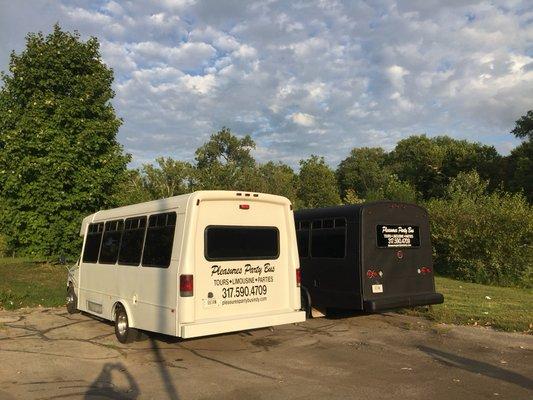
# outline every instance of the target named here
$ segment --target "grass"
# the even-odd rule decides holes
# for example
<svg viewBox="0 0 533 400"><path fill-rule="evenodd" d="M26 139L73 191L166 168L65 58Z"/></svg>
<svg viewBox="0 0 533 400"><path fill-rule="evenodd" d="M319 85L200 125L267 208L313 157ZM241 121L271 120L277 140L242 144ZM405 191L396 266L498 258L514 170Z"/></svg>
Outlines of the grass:
<svg viewBox="0 0 533 400"><path fill-rule="evenodd" d="M527 289L490 286L465 282L442 277L436 277L436 290L444 295L444 304L431 306L427 308L420 308L405 312L412 314L424 316L436 322L455 324L490 326L499 330L533 333L533 289Z"/></svg>
<svg viewBox="0 0 533 400"><path fill-rule="evenodd" d="M25 307L32 307L39 306L50 307L61 306L65 304L66 294L66 279L67 273L64 265L56 265L41 261L35 261L24 258L0 258L0 309L15 309Z"/></svg>
<svg viewBox="0 0 533 400"><path fill-rule="evenodd" d="M423 316L437 322L456 324L490 326L500 330L533 333L533 289L525 289L489 286L464 282L442 277L436 277L436 289L445 296L445 304L405 311L407 314ZM0 258L0 309L15 309L25 307L34 307L39 305L47 307L61 306L65 304L65 296L66 268L61 265L56 265L46 262L20 258Z"/></svg>

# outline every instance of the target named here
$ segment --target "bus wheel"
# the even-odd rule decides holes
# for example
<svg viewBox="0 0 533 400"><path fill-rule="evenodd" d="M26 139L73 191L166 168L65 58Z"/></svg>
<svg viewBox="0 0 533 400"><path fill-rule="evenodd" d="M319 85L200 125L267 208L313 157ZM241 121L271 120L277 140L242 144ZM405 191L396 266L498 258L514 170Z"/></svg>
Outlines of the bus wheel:
<svg viewBox="0 0 533 400"><path fill-rule="evenodd" d="M307 320L308 319L312 318L311 303L311 298L309 293L305 287L301 287L301 310L305 312Z"/></svg>
<svg viewBox="0 0 533 400"><path fill-rule="evenodd" d="M80 312L77 308L77 297L73 286L70 282L67 291L67 298L66 307L69 314L72 314Z"/></svg>
<svg viewBox="0 0 533 400"><path fill-rule="evenodd" d="M136 329L130 327L128 317L126 312L123 306L117 304L115 315L115 334L120 343L126 344L135 341L138 335Z"/></svg>

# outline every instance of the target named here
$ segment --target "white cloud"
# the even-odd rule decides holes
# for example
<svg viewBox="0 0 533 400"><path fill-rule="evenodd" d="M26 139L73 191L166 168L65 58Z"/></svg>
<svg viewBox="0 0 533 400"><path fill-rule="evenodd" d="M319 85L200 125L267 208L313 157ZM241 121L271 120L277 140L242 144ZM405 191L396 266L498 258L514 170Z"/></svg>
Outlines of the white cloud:
<svg viewBox="0 0 533 400"><path fill-rule="evenodd" d="M115 70L116 111L125 121L118 135L128 152L133 152L135 164L151 160L160 155L192 160L196 148L221 126L227 126L239 134L251 133L258 144L256 155L260 160L273 158L297 165L298 159L319 152L333 165L345 157L353 146L383 146L389 150L400 139L414 133L443 134L494 144L500 151L507 151L516 143L509 133L516 119L530 109L533 90L533 59L530 52L533 39L532 9L527 1L506 2L452 1L381 2L343 1L268 2L161 0L150 2L92 2L88 0L49 2L45 0L35 0L32 4L4 2L0 5L0 70L7 70L9 50L22 51L26 32L41 29L49 32L53 23L59 21L65 29L80 31L84 39L92 35L99 38L103 60Z"/></svg>
<svg viewBox="0 0 533 400"><path fill-rule="evenodd" d="M292 121L295 123L305 127L310 127L314 125L315 125L315 118L311 115L306 113L298 112L299 113L295 113L290 116Z"/></svg>

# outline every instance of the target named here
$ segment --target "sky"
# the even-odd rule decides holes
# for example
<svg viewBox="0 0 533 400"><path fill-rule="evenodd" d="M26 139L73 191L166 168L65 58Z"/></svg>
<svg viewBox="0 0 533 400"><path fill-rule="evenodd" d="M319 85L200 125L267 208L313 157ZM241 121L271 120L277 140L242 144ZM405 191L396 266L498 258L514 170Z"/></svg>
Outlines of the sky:
<svg viewBox="0 0 533 400"><path fill-rule="evenodd" d="M303 1L165 0L139 1L48 1L44 0L22 1L0 0L0 70L7 71L10 51L22 52L27 32L50 32L57 21L65 30L78 30L84 40L93 35L100 41L102 58L115 74L113 106L124 121L117 138L133 157L132 166L149 163L160 156L192 161L195 149L208 140L209 136L225 125L238 135L250 134L257 145L253 155L261 162L276 160L297 167L298 161L314 154L322 155L331 166L336 166L354 147L379 146L391 151L399 140L414 134L443 135L494 145L500 153L506 154L519 143L510 133L515 121L533 107L533 2L508 0L487 2L466 0L364 1L309 0Z"/></svg>

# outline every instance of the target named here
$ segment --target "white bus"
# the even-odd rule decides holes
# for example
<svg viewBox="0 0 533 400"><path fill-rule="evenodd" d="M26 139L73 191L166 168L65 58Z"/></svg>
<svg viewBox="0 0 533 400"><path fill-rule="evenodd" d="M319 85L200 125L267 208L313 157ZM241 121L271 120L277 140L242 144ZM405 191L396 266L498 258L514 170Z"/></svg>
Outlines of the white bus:
<svg viewBox="0 0 533 400"><path fill-rule="evenodd" d="M83 219L80 235L84 237L82 253L77 265L70 271L67 284L67 307L70 312L83 311L115 322L115 332L119 342L126 343L136 340L139 329L185 338L305 321L305 312L300 311L300 270L292 206L287 198L268 194L226 191L199 191L194 193L98 212Z"/></svg>

